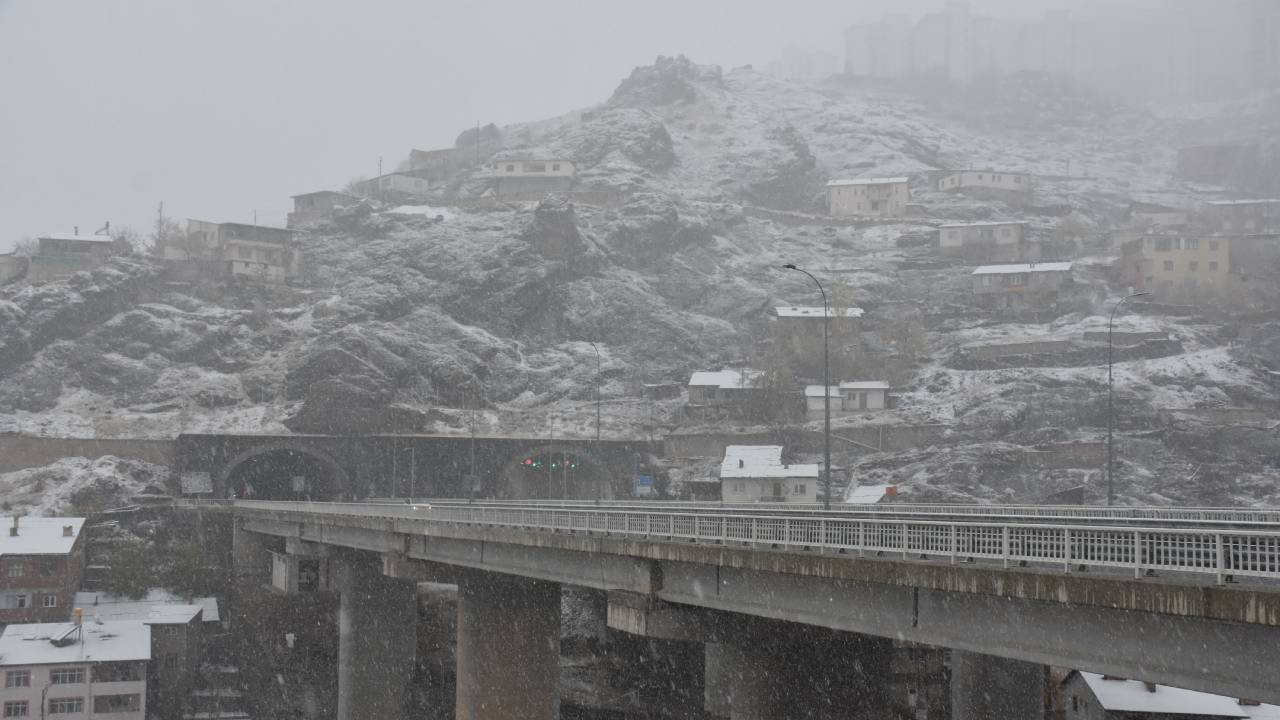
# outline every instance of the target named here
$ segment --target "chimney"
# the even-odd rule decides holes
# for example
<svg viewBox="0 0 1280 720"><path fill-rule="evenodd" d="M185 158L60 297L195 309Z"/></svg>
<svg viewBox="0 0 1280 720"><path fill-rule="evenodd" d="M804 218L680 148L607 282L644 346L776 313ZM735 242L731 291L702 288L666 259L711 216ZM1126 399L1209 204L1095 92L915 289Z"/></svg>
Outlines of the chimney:
<svg viewBox="0 0 1280 720"><path fill-rule="evenodd" d="M1144 686L1148 693L1154 693L1157 691L1157 687L1155 683L1149 682L1143 682Z"/></svg>
<svg viewBox="0 0 1280 720"><path fill-rule="evenodd" d="M11 537L17 537L19 534L19 516L14 514L13 519L13 525L10 529L10 533L9 533Z"/></svg>
<svg viewBox="0 0 1280 720"><path fill-rule="evenodd" d="M74 537L74 530L73 526L69 525L65 525L62 527L63 533L63 537Z"/></svg>
<svg viewBox="0 0 1280 720"><path fill-rule="evenodd" d="M79 235L79 231L78 226L73 226L73 230L74 230L73 234L78 236Z"/></svg>

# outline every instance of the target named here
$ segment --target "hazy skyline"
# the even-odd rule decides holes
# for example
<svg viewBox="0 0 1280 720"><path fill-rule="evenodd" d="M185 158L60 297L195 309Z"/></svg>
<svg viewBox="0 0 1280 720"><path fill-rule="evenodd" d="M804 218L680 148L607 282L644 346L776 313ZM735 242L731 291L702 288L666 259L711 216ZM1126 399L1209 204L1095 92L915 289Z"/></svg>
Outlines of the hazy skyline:
<svg viewBox="0 0 1280 720"><path fill-rule="evenodd" d="M411 149L450 146L459 132L477 122L502 124L540 119L602 102L633 67L650 63L659 55L684 54L700 63L730 66L767 64L789 46L840 52L844 27L894 11L918 14L942 8L942 0L838 2L834 0L602 3L556 0L535 4L484 2L463 6L400 2L192 2L161 0L81 2L0 2L0 132L8 139L0 153L0 251L23 237L49 232L92 231L108 220L149 234L162 200L168 217L235 221L283 225L292 194L343 186L351 177L376 175L380 155L388 171ZM1065 4L974 0L974 11L1022 15Z"/></svg>

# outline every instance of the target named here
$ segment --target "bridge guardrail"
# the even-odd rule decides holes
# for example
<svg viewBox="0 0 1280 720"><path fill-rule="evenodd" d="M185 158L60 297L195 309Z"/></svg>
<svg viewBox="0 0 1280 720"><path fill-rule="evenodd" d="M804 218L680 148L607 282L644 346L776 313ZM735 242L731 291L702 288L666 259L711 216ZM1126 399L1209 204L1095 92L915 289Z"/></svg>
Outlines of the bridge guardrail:
<svg viewBox="0 0 1280 720"><path fill-rule="evenodd" d="M844 514L885 515L934 515L942 517L995 517L1076 520L1144 520L1185 523L1273 524L1280 527L1280 509L1260 508L1222 508L1200 507L1037 505L965 505L891 502L882 504L859 505L836 503L827 511L818 503L736 503L634 500L613 500L597 502L592 500L475 500L445 498L441 499L421 499L420 502L443 506L474 505L493 507L530 506L573 509L577 508L643 510L674 512L784 513L836 515ZM369 502L404 503L406 498L376 498Z"/></svg>
<svg viewBox="0 0 1280 720"><path fill-rule="evenodd" d="M414 505L269 501L234 501L235 508L337 516L381 518L456 525L475 525L552 532L584 532L720 544L766 545L782 549L867 555L900 555L902 559L947 559L950 563L996 561L1004 567L1035 564L1061 568L1065 573L1081 567L1127 568L1138 578L1148 571L1168 571L1213 577L1220 585L1235 576L1280 578L1280 528L1268 531L1203 528L1160 528L1065 524L1032 524L879 518L857 518L760 515L720 515L704 513L470 505Z"/></svg>

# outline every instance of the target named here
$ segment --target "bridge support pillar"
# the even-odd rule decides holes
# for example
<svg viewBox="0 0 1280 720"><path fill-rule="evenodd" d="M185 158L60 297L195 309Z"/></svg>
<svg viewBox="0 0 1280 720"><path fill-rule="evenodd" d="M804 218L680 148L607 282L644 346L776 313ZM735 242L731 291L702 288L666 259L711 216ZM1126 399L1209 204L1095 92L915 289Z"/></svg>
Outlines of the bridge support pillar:
<svg viewBox="0 0 1280 720"><path fill-rule="evenodd" d="M952 720L1041 720L1044 716L1045 670L1042 665L965 651L954 650L950 653Z"/></svg>
<svg viewBox="0 0 1280 720"><path fill-rule="evenodd" d="M738 635L728 642L711 642L706 645L704 708L711 715L732 720L785 720L801 716L822 720L840 718L862 713L872 716L885 714L887 702L883 685L883 670L890 665L893 649L889 640L814 628L802 628L772 623L764 627Z"/></svg>
<svg viewBox="0 0 1280 720"><path fill-rule="evenodd" d="M561 605L560 584L476 571L463 576L459 581L456 692L455 717L459 720L556 720L559 716L558 678Z"/></svg>
<svg viewBox="0 0 1280 720"><path fill-rule="evenodd" d="M338 679L338 720L360 720L364 718L385 718L392 720L404 717L415 661L417 608L414 584L386 577L381 573L381 557L351 555L337 560L336 585L340 593Z"/></svg>
<svg viewBox="0 0 1280 720"><path fill-rule="evenodd" d="M272 558L269 551L268 538L257 533L247 531L243 527L243 519L233 519L232 538L232 568L234 581L242 585L265 585L270 582L272 575Z"/></svg>

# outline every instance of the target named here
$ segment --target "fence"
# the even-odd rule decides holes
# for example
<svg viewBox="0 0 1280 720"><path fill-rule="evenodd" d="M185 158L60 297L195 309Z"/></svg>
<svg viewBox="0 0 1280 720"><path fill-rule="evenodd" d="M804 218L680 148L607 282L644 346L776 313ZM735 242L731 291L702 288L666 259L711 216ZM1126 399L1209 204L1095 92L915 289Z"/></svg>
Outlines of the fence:
<svg viewBox="0 0 1280 720"><path fill-rule="evenodd" d="M1149 571L1167 571L1212 577L1220 584L1235 576L1280 578L1280 531L1129 527L1080 524L1030 524L884 518L850 518L823 515L796 516L636 510L470 504L367 504L235 501L236 509L296 512L315 515L407 520L427 524L474 525L548 532L591 533L725 545L736 544L792 550L899 556L904 560L947 559L951 564L994 560L1003 566L1030 564L1056 566L1066 572L1085 567L1124 568L1138 577Z"/></svg>

